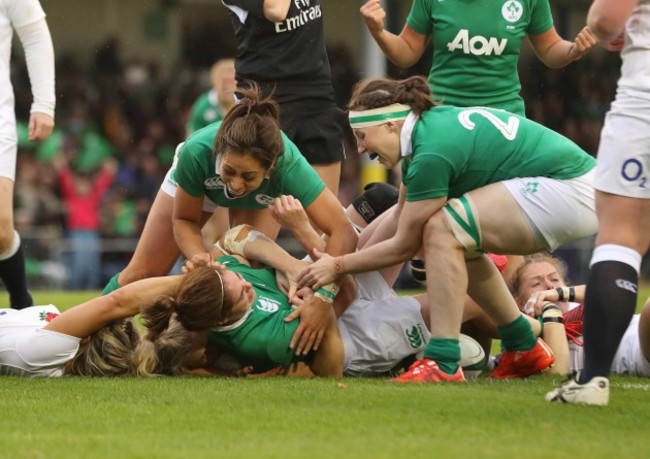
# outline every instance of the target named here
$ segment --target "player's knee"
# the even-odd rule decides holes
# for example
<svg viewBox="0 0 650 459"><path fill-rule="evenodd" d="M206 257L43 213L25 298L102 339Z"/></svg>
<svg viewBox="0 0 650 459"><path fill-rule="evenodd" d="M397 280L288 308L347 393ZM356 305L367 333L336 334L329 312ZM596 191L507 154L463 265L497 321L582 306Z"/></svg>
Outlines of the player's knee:
<svg viewBox="0 0 650 459"><path fill-rule="evenodd" d="M399 190L394 186L390 184L379 182L372 182L364 187L363 193L356 198L352 203L352 205L367 223L371 223L374 219L383 213L398 202Z"/></svg>
<svg viewBox="0 0 650 459"><path fill-rule="evenodd" d="M448 244L451 239L455 239L451 230L446 223L446 218L442 212L435 212L426 222L423 229L423 242L425 247L433 245L444 244Z"/></svg>
<svg viewBox="0 0 650 459"><path fill-rule="evenodd" d="M17 233L14 230L8 223L6 224L0 224L0 255L4 254L11 251L16 244Z"/></svg>

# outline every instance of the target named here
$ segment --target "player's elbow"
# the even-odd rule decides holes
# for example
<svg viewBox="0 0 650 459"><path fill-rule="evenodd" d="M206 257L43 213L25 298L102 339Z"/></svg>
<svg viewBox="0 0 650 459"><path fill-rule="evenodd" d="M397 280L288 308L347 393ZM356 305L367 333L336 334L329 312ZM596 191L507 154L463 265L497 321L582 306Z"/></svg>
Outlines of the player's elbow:
<svg viewBox="0 0 650 459"><path fill-rule="evenodd" d="M598 12L592 12L589 13L587 20L587 26L595 37L601 42L605 42L610 40L618 35L623 30L624 24L620 24L616 19Z"/></svg>

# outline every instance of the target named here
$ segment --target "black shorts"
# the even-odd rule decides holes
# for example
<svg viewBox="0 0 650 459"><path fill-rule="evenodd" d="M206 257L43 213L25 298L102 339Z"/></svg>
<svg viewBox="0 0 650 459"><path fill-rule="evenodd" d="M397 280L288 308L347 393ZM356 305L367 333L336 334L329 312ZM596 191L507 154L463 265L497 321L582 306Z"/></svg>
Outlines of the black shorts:
<svg viewBox="0 0 650 459"><path fill-rule="evenodd" d="M310 164L327 164L342 161L345 157L343 137L347 118L345 112L336 105L331 99L304 99L297 101L282 103L280 107L281 128L285 133L296 145L300 151Z"/></svg>

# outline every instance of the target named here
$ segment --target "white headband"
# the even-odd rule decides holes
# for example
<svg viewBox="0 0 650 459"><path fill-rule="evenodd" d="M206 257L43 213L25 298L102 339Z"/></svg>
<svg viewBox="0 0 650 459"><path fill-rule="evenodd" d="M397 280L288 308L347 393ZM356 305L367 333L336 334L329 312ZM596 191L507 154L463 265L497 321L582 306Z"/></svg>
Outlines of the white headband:
<svg viewBox="0 0 650 459"><path fill-rule="evenodd" d="M349 121L350 125L353 129L362 128L384 124L389 121L405 120L411 111L411 107L408 105L395 103L387 106L366 110L349 112Z"/></svg>

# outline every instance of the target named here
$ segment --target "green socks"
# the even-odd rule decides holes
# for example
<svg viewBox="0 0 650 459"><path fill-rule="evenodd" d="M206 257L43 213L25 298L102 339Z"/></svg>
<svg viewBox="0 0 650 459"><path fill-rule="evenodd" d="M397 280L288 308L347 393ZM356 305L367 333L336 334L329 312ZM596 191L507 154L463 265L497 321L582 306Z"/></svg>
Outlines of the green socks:
<svg viewBox="0 0 650 459"><path fill-rule="evenodd" d="M519 316L516 320L507 325L498 327L498 331L502 341L502 347L506 350L510 351L527 350L532 349L535 345L537 341L530 324L523 316Z"/></svg>
<svg viewBox="0 0 650 459"><path fill-rule="evenodd" d="M431 338L428 343L424 351L424 357L435 361L443 372L452 375L456 373L458 369L458 362L460 361L461 355L459 340L455 339Z"/></svg>
<svg viewBox="0 0 650 459"><path fill-rule="evenodd" d="M108 283L102 292L102 295L106 295L118 289L120 286L118 282L118 278L120 273L119 272L113 276Z"/></svg>

